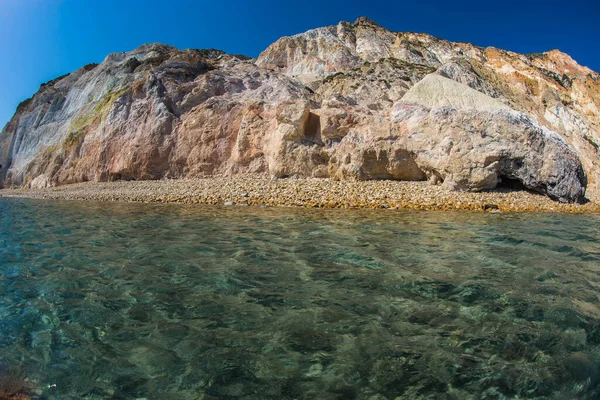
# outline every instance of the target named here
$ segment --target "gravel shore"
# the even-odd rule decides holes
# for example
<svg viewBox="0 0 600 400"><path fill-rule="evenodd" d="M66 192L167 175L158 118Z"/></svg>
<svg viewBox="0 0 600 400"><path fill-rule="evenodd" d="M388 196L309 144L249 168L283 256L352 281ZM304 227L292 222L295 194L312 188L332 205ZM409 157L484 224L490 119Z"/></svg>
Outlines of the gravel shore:
<svg viewBox="0 0 600 400"><path fill-rule="evenodd" d="M466 210L522 212L565 212L569 213L600 212L600 205L589 202L585 204L565 204L554 201L545 196L524 191L501 190L477 193L463 192L453 192L422 182L382 181L331 181L327 179L276 179L245 177L226 178L215 177L203 179L189 179L95 183L81 183L43 189L0 189L0 197L25 197L51 199L173 203L190 204L281 206L336 208L380 208L426 210Z"/></svg>

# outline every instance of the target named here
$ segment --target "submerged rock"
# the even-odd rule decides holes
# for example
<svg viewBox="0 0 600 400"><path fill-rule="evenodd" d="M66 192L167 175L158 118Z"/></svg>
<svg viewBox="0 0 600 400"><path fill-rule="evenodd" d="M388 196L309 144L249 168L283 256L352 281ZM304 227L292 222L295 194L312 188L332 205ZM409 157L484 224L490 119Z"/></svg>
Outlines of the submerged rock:
<svg viewBox="0 0 600 400"><path fill-rule="evenodd" d="M423 34L392 32L363 17L352 24L346 22L278 40L254 60L213 50L180 50L160 44L145 45L128 53L110 54L100 65L90 65L43 85L34 97L22 103L0 135L0 187L22 186L46 187L75 182L129 180L256 174L277 177L307 177L360 180L377 179L426 180L449 189L477 191L514 183L565 202L600 199L599 138L600 76L557 51L533 55L522 55L491 48L483 49L469 44L449 42Z"/></svg>

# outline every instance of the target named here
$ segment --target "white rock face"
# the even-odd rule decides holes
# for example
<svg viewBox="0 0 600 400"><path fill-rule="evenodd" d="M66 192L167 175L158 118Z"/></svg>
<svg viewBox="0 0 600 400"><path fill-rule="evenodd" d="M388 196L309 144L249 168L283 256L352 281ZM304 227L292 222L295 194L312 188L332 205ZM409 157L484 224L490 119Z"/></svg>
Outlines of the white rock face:
<svg viewBox="0 0 600 400"><path fill-rule="evenodd" d="M405 102L410 102L430 108L445 107L456 109L470 109L480 111L485 110L489 111L494 110L510 110L512 109L499 101L467 86L437 74L430 74L417 83L406 93L402 99Z"/></svg>
<svg viewBox="0 0 600 400"><path fill-rule="evenodd" d="M562 201L582 201L585 196L600 200L600 159L598 152L600 95L600 76L559 52L525 56L492 48L482 49L469 44L448 42L423 34L391 32L362 17L353 24L346 22L278 40L254 60L213 50L180 50L164 45L146 45L128 53L110 54L101 65L90 65L42 86L33 98L22 103L0 135L0 186L51 186L74 182L122 179L151 179L221 175L260 174L277 177L297 176L339 179L376 179L429 180L455 190L485 190L510 180Z"/></svg>

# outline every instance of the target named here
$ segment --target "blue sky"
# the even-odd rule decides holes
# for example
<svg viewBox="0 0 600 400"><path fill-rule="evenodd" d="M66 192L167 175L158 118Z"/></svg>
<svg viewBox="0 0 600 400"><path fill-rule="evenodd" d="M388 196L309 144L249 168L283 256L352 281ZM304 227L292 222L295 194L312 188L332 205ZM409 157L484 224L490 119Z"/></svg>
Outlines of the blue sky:
<svg viewBox="0 0 600 400"><path fill-rule="evenodd" d="M341 20L352 21L364 14L390 30L425 32L450 40L470 42L482 46L493 46L524 53L545 51L556 48L568 53L581 64L600 72L600 0L545 1L531 0L505 0L500 2L431 0L414 2L370 0L366 1L338 0L271 1L261 0L246 1L136 0L0 0L0 128L9 120L19 102L32 96L42 83L92 62L101 62L107 53L130 50L144 43L161 42L181 48L217 48L228 52L255 56L278 38L322 26L335 24Z"/></svg>

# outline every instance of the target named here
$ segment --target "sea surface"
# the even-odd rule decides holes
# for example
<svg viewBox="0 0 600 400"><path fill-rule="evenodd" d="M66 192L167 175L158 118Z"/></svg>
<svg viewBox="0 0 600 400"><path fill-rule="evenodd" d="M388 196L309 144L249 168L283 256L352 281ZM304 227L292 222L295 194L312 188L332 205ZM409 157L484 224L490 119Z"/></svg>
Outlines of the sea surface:
<svg viewBox="0 0 600 400"><path fill-rule="evenodd" d="M26 385L38 399L365 399L594 399L600 396L600 215L585 215L375 211L125 204L0 198L0 385Z"/></svg>

